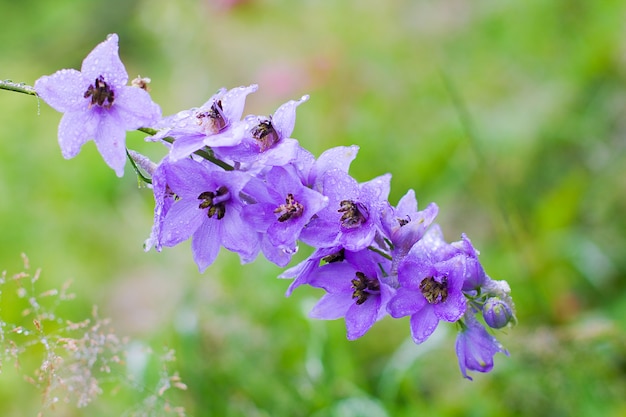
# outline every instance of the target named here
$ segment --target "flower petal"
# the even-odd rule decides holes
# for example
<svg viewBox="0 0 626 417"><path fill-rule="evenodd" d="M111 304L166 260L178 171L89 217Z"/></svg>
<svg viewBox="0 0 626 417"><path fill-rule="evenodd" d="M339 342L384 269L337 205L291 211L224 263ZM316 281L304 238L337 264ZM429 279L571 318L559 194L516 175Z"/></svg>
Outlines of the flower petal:
<svg viewBox="0 0 626 417"><path fill-rule="evenodd" d="M98 149L106 163L115 171L118 177L122 177L124 172L124 167L126 160L126 153L125 142L126 132L123 126L119 123L119 119L113 114L108 114L105 116L101 115L99 125L95 133L94 139Z"/></svg>
<svg viewBox="0 0 626 417"><path fill-rule="evenodd" d="M87 109L88 103L84 95L90 84L79 71L72 69L63 69L49 76L44 76L38 79L35 83L35 89L38 95L49 105L58 112L71 112Z"/></svg>
<svg viewBox="0 0 626 417"><path fill-rule="evenodd" d="M439 322L439 320L435 314L433 308L427 306L411 316L410 320L411 334L413 339L416 344L420 344L426 340L435 330Z"/></svg>
<svg viewBox="0 0 626 417"><path fill-rule="evenodd" d="M126 85L128 80L128 76L125 68L118 55L118 38L117 34L110 34L107 39L95 47L83 61L81 71L84 77L91 82L93 82L101 75L108 84L117 87Z"/></svg>
<svg viewBox="0 0 626 417"><path fill-rule="evenodd" d="M424 308L427 302L423 295L420 292L402 288L400 288L397 292L395 296L392 297L387 306L387 310L392 317L398 318L414 314Z"/></svg>
<svg viewBox="0 0 626 417"><path fill-rule="evenodd" d="M466 300L462 293L458 291L450 291L445 302L434 304L433 306L436 316L440 319L450 322L457 322L465 312L466 308Z"/></svg>
<svg viewBox="0 0 626 417"><path fill-rule="evenodd" d="M75 157L79 152L81 148L86 142L94 137L98 125L98 121L93 112L68 112L62 116L58 129L58 137L59 143L63 157L67 159Z"/></svg>
<svg viewBox="0 0 626 417"><path fill-rule="evenodd" d="M317 319L332 320L344 317L347 311L354 302L351 298L346 296L346 294L339 294L327 293L321 298L309 313L309 317Z"/></svg>
<svg viewBox="0 0 626 417"><path fill-rule="evenodd" d="M161 244L167 246L174 246L181 242L186 240L193 235L200 226L206 217L205 211L198 209L197 204L187 202L183 199L178 201L172 205L165 217L161 233L162 237Z"/></svg>
<svg viewBox="0 0 626 417"><path fill-rule="evenodd" d="M115 90L115 98L114 105L125 130L137 129L141 127L149 127L156 124L161 119L161 110L159 105L153 102L148 92L140 88L134 87L122 87Z"/></svg>
<svg viewBox="0 0 626 417"><path fill-rule="evenodd" d="M216 221L206 220L202 222L193 235L192 242L192 251L194 260L197 265L200 272L204 272L208 266L214 262L219 252L220 246L219 238L217 239L218 234Z"/></svg>
<svg viewBox="0 0 626 417"><path fill-rule="evenodd" d="M352 304L346 313L345 318L347 333L347 338L350 340L354 340L364 335L373 325L376 321L381 302L380 296L370 296L362 304L358 305L355 303Z"/></svg>
<svg viewBox="0 0 626 417"><path fill-rule="evenodd" d="M305 95L299 101L292 100L284 104L277 109L272 118L272 123L279 135L281 139L289 138L293 131L295 124L296 112L296 108L301 104L309 99L309 95Z"/></svg>

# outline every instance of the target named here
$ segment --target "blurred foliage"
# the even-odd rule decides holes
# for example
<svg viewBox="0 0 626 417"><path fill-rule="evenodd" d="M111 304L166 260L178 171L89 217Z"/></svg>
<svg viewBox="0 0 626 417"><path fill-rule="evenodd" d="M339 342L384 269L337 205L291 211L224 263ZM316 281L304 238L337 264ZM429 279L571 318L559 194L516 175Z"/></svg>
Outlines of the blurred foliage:
<svg viewBox="0 0 626 417"><path fill-rule="evenodd" d="M513 291L520 325L498 336L512 356L497 355L495 370L470 382L461 377L455 360L453 326L445 326L422 347L408 341L408 321L385 319L357 342L347 342L343 322L312 322L305 315L321 292L301 287L290 299L282 299L288 282L275 279L281 270L262 260L241 267L236 256L226 253L203 275L198 274L187 245L145 254L141 244L150 232L153 204L149 189L139 189L130 168L122 181L102 162L92 142L73 160L63 161L55 139L60 115L33 98L0 90L0 271L20 272L22 251L44 269L52 287L72 278L77 297L67 318L88 316L94 303L118 330L156 348L175 348L181 378L189 388L180 396L189 416L389 416L438 415L618 416L626 414L626 217L626 5L623 1L533 0L515 2L443 0L339 1L225 0L0 1L0 78L32 84L38 77L66 67L78 68L85 55L110 32L120 34L120 53L130 75L150 76L153 96L167 114L202 104L217 88L259 83L259 91L248 98L247 113L269 114L285 101L310 93L311 100L299 108L294 137L316 155L333 146L356 144L362 148L350 172L361 182L390 171L393 175L391 203L413 187L422 207L434 200L441 207L438 221L451 242L465 232L482 253L481 260L493 279L507 279ZM0 415L35 415L40 407L35 389L4 368L0 378ZM111 410L133 409L138 398L108 393L86 409L63 410L63 415L110 415ZM165 152L131 132L127 145L158 160ZM1 314L5 321L20 313L6 296Z"/></svg>

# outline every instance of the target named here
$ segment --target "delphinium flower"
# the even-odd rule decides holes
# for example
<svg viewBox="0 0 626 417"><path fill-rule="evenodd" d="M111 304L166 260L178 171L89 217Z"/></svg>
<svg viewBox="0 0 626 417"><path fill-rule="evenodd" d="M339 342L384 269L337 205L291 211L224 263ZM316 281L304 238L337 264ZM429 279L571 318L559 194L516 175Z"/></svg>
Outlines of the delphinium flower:
<svg viewBox="0 0 626 417"><path fill-rule="evenodd" d="M243 139L243 128L239 125L242 115L247 95L257 90L258 86L254 84L246 87L238 87L228 90L222 88L200 107L182 111L176 114L167 117L160 121L155 127L160 130L157 134L149 138L150 141L157 141L169 137L174 139L169 155L171 159L176 160L183 158L206 146L235 146Z"/></svg>
<svg viewBox="0 0 626 417"><path fill-rule="evenodd" d="M222 160L237 165L243 170L253 171L262 169L268 166L280 166L285 165L294 160L299 154L301 148L297 140L290 137L295 127L296 109L299 105L308 100L308 95L298 100L291 100L280 106L272 116L262 116L250 115L245 117L238 129L238 135L242 137L238 144L231 146L217 146L209 142L205 142L206 146L211 146L216 156Z"/></svg>
<svg viewBox="0 0 626 417"><path fill-rule="evenodd" d="M95 48L83 61L80 72L73 69L63 69L49 76L43 76L36 81L35 90L42 99L57 111L64 113L58 128L58 137L63 157L69 159L77 155L84 143L93 139L105 162L115 171L118 176L122 176L126 159L125 138L126 131L155 124L161 117L160 107L151 100L150 96L144 89L127 85L128 75L118 55L118 36L113 34Z"/></svg>
<svg viewBox="0 0 626 417"><path fill-rule="evenodd" d="M482 372L488 372L492 370L494 364L493 359L494 355L499 352L509 355L508 351L504 349L500 343L484 328L471 312L468 312L460 322L461 329L457 336L456 345L456 352L458 359L461 372L465 378L472 380L472 378L467 374L467 370Z"/></svg>
<svg viewBox="0 0 626 417"><path fill-rule="evenodd" d="M424 238L416 243L398 266L398 282L400 286L388 306L389 314L395 318L410 316L410 325L412 338L418 344L424 342L435 330L440 320L455 322L466 312L466 299L462 292L462 288L465 277L465 266L467 256L450 249L441 236L439 228L434 226L427 233L432 239ZM428 243L434 241L434 246Z"/></svg>
<svg viewBox="0 0 626 417"><path fill-rule="evenodd" d="M215 260L221 246L239 254L242 262L252 262L259 252L259 237L242 218L242 209L245 204L241 197L242 191L251 178L247 173L236 171L227 171L210 163L187 158L174 162L164 160L155 173L160 187L158 197L174 200L162 206L157 201L157 207L161 207L160 211L155 213L155 223L159 222L160 226L156 228L158 236L153 236L150 241L158 248L162 246L174 246L191 237L193 257L201 273ZM169 206L165 213L163 209Z"/></svg>
<svg viewBox="0 0 626 417"><path fill-rule="evenodd" d="M352 251L358 251L367 247L373 242L380 227L379 213L389 194L391 175L386 174L360 184L347 173L339 169L331 169L323 174L321 180L323 194L329 198L329 205L317 215L306 227L301 235L304 242L315 247L339 246Z"/></svg>
<svg viewBox="0 0 626 417"><path fill-rule="evenodd" d="M326 258L327 263L312 271L308 282L311 286L322 288L327 292L317 303L308 315L313 318L330 320L344 317L347 330L347 339L353 340L363 336L375 323L386 315L386 306L393 293L393 289L388 283L388 278L385 271L389 268L390 262L379 254L366 249L357 252L343 251L340 257L330 257Z"/></svg>
<svg viewBox="0 0 626 417"><path fill-rule="evenodd" d="M423 210L418 212L418 206L414 190L409 190L400 200L395 208L388 203L382 207L381 214L381 224L383 235L387 237L387 243L390 247L388 249L392 258L393 262L391 273L397 275L397 266L406 256L411 249L424 235L434 220L438 213L438 206L432 202Z"/></svg>
<svg viewBox="0 0 626 417"><path fill-rule="evenodd" d="M325 151L316 159L308 159L300 155L298 159L299 170L302 174L304 184L319 192L323 192L323 174L332 170L338 170L347 173L352 162L356 157L360 147L354 145L350 146L340 146L329 149Z"/></svg>
<svg viewBox="0 0 626 417"><path fill-rule="evenodd" d="M281 266L285 266L297 249L297 241L303 228L308 221L328 203L327 198L320 193L303 185L296 173L286 167L273 167L263 174L263 181L256 182L250 188L249 197L255 202L244 207L243 212L244 220L250 224L252 230L261 233L262 239L262 249L267 259Z"/></svg>

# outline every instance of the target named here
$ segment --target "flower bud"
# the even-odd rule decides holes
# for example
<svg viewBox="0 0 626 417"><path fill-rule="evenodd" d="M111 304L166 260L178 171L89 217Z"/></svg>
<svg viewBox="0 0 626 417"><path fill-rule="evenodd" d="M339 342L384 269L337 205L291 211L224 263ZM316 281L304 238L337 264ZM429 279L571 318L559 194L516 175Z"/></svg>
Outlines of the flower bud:
<svg viewBox="0 0 626 417"><path fill-rule="evenodd" d="M509 305L499 298L497 297L492 297L486 301L482 308L483 314L486 324L495 329L501 328L507 325L511 320L513 316L512 310Z"/></svg>

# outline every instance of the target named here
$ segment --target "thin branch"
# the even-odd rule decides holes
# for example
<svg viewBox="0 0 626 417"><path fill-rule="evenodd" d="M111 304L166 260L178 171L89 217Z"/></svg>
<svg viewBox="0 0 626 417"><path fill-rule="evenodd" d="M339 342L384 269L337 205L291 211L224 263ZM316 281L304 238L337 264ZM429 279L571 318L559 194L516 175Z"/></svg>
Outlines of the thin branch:
<svg viewBox="0 0 626 417"><path fill-rule="evenodd" d="M29 95L38 96L33 86L26 85L25 83L16 83L9 80L0 80L0 89L17 92Z"/></svg>

